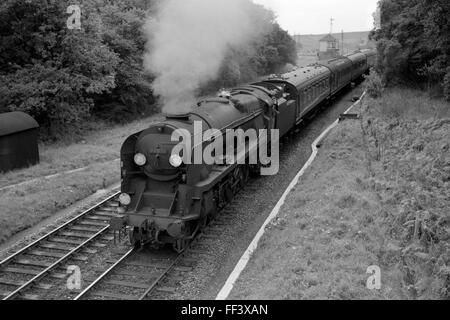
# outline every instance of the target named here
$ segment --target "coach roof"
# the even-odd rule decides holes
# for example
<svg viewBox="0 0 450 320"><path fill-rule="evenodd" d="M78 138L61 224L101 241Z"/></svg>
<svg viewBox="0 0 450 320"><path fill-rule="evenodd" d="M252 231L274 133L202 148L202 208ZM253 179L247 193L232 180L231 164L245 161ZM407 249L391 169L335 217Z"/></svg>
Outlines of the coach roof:
<svg viewBox="0 0 450 320"><path fill-rule="evenodd" d="M315 81L324 77L328 76L330 73L329 69L323 66L319 65L310 65L308 66L296 68L292 71L288 73L278 76L273 76L268 79L267 82L286 82L294 86L297 90Z"/></svg>

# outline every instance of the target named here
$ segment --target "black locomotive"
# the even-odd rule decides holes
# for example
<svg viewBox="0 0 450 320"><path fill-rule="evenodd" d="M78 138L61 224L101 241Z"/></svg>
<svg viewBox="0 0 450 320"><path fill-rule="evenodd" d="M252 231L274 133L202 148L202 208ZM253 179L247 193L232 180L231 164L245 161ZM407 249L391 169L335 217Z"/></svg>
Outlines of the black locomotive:
<svg viewBox="0 0 450 320"><path fill-rule="evenodd" d="M123 230L128 227L131 241L133 245L151 243L155 245L172 244L177 251L182 251L199 230L243 187L252 172L258 172L258 165L232 163L216 164L185 164L180 158L172 155L172 151L176 144L171 138L173 132L178 129L183 129L190 134L190 138L194 141L194 122L201 122L203 131L210 129L216 129L225 136L226 129L278 129L281 138L316 111L317 107L326 100L330 99L345 87L358 80L374 65L376 57L374 50L364 50L335 59L303 67L298 67L286 74L270 77L264 81L232 89L229 94L200 101L195 109L188 114L176 115L168 115L165 121L152 125L148 129L134 134L127 139L121 149L121 194L120 198L122 217L113 219L110 224L114 230ZM244 157L250 157L251 148L244 148ZM209 142L201 142L200 149L207 147ZM235 157L237 151L231 151Z"/></svg>

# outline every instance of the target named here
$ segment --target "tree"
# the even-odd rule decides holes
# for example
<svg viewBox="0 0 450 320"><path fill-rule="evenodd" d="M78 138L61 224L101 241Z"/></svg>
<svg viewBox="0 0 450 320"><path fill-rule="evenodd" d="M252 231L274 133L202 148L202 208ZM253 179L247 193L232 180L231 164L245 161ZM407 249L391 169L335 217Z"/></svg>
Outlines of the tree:
<svg viewBox="0 0 450 320"><path fill-rule="evenodd" d="M384 80L388 85L399 82L408 84L419 83L427 83L429 88L440 85L449 99L450 93L449 80L450 64L450 19L450 2L445 0L381 0L379 4L380 10L380 28L372 33L372 38L376 40L379 54L379 63L378 68L382 72Z"/></svg>
<svg viewBox="0 0 450 320"><path fill-rule="evenodd" d="M152 75L144 73L143 58L147 39L143 31L143 26L148 16L152 14L159 2L153 0L4 0L0 5L0 112L20 110L29 113L39 122L47 138L71 137L83 132L83 124L93 115L111 120L121 121L155 110L155 103L151 87ZM295 63L295 41L276 23L273 12L248 0L244 5L249 7L251 23L262 28L246 46L230 48L214 86L231 86L252 80L257 76L274 72L287 63ZM69 30L66 25L68 17L67 6L76 4L81 8L81 30Z"/></svg>

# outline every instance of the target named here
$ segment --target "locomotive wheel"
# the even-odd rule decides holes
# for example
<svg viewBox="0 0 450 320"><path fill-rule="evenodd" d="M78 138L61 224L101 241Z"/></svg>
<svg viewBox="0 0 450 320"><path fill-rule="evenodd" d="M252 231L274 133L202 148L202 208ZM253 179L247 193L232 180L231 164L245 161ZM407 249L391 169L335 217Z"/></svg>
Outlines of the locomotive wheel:
<svg viewBox="0 0 450 320"><path fill-rule="evenodd" d="M240 168L240 178L239 185L241 189L243 189L247 183L249 179L249 170L247 166L245 165Z"/></svg>
<svg viewBox="0 0 450 320"><path fill-rule="evenodd" d="M233 192L231 188L230 184L227 184L225 188L225 192L226 202L229 203L230 203L233 198Z"/></svg>
<svg viewBox="0 0 450 320"><path fill-rule="evenodd" d="M207 226L209 221L208 222L208 218L207 216L203 216L205 217L201 218L200 223L199 221L200 230L202 230Z"/></svg>
<svg viewBox="0 0 450 320"><path fill-rule="evenodd" d="M182 253L187 247L189 243L189 241L184 239L179 239L178 241L177 239L173 245L174 250L178 253Z"/></svg>
<svg viewBox="0 0 450 320"><path fill-rule="evenodd" d="M260 165L251 165L250 168L250 174L251 176L257 178L255 177L260 177L260 173L261 167Z"/></svg>
<svg viewBox="0 0 450 320"><path fill-rule="evenodd" d="M140 247L140 241L139 228L137 227L135 227L131 230L129 230L129 240L131 245L135 247Z"/></svg>
<svg viewBox="0 0 450 320"><path fill-rule="evenodd" d="M244 182L247 183L249 179L250 175L250 170L248 166L246 166L248 165L244 166L243 171L244 169Z"/></svg>

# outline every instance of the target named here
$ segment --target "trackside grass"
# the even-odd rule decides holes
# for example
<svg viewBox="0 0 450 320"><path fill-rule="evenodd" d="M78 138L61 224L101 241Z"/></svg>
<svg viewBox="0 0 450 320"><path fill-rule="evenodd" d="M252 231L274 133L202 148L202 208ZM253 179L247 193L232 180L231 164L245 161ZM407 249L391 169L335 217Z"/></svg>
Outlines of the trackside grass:
<svg viewBox="0 0 450 320"><path fill-rule="evenodd" d="M268 227L260 245L229 298L251 299L449 299L450 292L450 105L443 101L429 99L426 94L411 90L389 89L377 100L368 99L359 110L353 110L363 115L361 120L346 120L340 123L325 140L315 161L288 198L277 219ZM368 267L375 265L381 267L381 290L369 290L365 285L370 275L366 273Z"/></svg>

